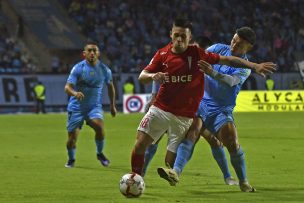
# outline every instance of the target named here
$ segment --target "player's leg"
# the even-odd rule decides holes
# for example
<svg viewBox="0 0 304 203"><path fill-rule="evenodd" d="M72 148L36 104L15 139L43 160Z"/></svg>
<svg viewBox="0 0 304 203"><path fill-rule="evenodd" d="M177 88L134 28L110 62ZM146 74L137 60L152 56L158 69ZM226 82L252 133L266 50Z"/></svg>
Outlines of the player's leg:
<svg viewBox="0 0 304 203"><path fill-rule="evenodd" d="M165 132L168 128L168 117L165 112L158 108L154 106L151 106L149 110L143 118L140 123L138 129L136 142L134 147L132 151L131 160L132 172L134 172L138 174L143 175L144 159L146 149L154 142L158 140Z"/></svg>
<svg viewBox="0 0 304 203"><path fill-rule="evenodd" d="M177 149L177 153L173 168L177 173L179 175L180 175L185 166L188 162L192 156L193 150L194 150L194 146L197 141L199 137L199 133L202 126L202 121L200 118L196 117L195 117L185 137L179 145Z"/></svg>
<svg viewBox="0 0 304 203"><path fill-rule="evenodd" d="M76 144L77 138L79 134L80 129L76 129L72 132L68 132L68 139L66 145L68 157L68 160L65 166L67 168L75 167L74 166L74 165L76 158Z"/></svg>
<svg viewBox="0 0 304 203"><path fill-rule="evenodd" d="M163 136L161 136L161 138L154 144L149 145L146 150L145 152L144 163L143 172L143 176L145 176L147 171L147 169L157 150L159 141L160 141Z"/></svg>
<svg viewBox="0 0 304 203"><path fill-rule="evenodd" d="M165 165L170 168L173 168L176 158L176 152L174 152L167 150L165 160Z"/></svg>
<svg viewBox="0 0 304 203"><path fill-rule="evenodd" d="M103 120L95 118L96 119L88 120L87 124L95 131L95 138L96 152L96 156L97 158L103 166L107 166L111 163L110 162L103 152L105 140L104 124Z"/></svg>
<svg viewBox="0 0 304 203"><path fill-rule="evenodd" d="M144 176L143 171L144 164L145 160L145 152L148 146L149 146L153 143L154 139L148 134L144 132L140 131L137 132L137 137L135 145L132 151L131 158L131 162L132 172L134 172L140 175Z"/></svg>
<svg viewBox="0 0 304 203"><path fill-rule="evenodd" d="M228 162L226 158L225 151L221 142L208 130L203 127L201 131L202 138L203 136L206 141L207 141L211 148L212 154L222 172L224 179L225 183L228 185L238 185L238 182L232 177L229 169Z"/></svg>
<svg viewBox="0 0 304 203"><path fill-rule="evenodd" d="M156 170L160 176L160 177L168 181L171 186L175 186L179 181L179 176L184 167L192 155L194 144L196 140L194 135L195 127L197 124L197 120L193 123L193 119L188 118L184 117L180 117L172 116L172 118L168 132L169 139L167 149L171 153L167 153L168 155L176 153L176 158L173 167L174 169L161 167ZM185 138L188 132L188 139Z"/></svg>
<svg viewBox="0 0 304 203"><path fill-rule="evenodd" d="M77 112L68 112L68 119L67 123L68 139L66 145L68 157L68 161L65 166L65 167L70 168L74 166L74 163L76 159L76 141L83 123L83 117L81 113Z"/></svg>
<svg viewBox="0 0 304 203"><path fill-rule="evenodd" d="M233 122L228 122L222 126L218 132L218 136L219 138L227 148L230 154L231 163L234 168L239 180L240 188L242 191L247 192L254 192L255 190L248 182L246 174L246 170L245 157L244 152L238 142L238 138L237 133L235 126Z"/></svg>

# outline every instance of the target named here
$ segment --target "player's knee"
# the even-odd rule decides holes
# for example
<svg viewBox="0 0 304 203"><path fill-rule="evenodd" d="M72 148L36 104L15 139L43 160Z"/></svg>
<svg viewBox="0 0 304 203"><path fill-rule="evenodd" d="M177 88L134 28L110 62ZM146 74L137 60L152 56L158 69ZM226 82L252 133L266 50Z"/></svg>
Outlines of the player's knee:
<svg viewBox="0 0 304 203"><path fill-rule="evenodd" d="M100 125L96 125L92 127L94 130L96 134L101 134L103 129L102 130L102 126Z"/></svg>
<svg viewBox="0 0 304 203"><path fill-rule="evenodd" d="M200 135L199 134L200 131L198 130L200 129L194 128L190 129L189 128L188 134L187 132L186 138L190 140L194 143L196 143L196 142L199 138Z"/></svg>
<svg viewBox="0 0 304 203"><path fill-rule="evenodd" d="M76 146L76 138L69 138L67 142L67 148L75 148Z"/></svg>
<svg viewBox="0 0 304 203"><path fill-rule="evenodd" d="M226 146L230 154L235 154L239 148L239 145L237 141L232 141L229 143L230 144Z"/></svg>
<svg viewBox="0 0 304 203"><path fill-rule="evenodd" d="M222 145L222 143L214 136L210 136L209 143L211 147L221 147Z"/></svg>

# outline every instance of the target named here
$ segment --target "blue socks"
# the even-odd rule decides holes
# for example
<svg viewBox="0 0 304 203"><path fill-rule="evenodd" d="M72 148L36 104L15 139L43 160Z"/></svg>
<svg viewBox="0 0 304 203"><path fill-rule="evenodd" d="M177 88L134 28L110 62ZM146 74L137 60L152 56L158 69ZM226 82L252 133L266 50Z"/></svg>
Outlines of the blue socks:
<svg viewBox="0 0 304 203"><path fill-rule="evenodd" d="M227 160L225 155L225 151L223 147L222 146L220 147L211 147L212 152L213 156L221 170L223 174L224 178L225 179L232 176L231 175L229 169Z"/></svg>
<svg viewBox="0 0 304 203"><path fill-rule="evenodd" d="M68 149L67 147L68 156L69 160L75 160L76 156L76 148L74 148Z"/></svg>
<svg viewBox="0 0 304 203"><path fill-rule="evenodd" d="M184 139L178 147L177 152L177 156L174 165L173 169L177 172L178 175L180 175L180 174L187 163L190 159L191 158L194 146L194 143L191 143L193 142L187 139Z"/></svg>
<svg viewBox="0 0 304 203"><path fill-rule="evenodd" d="M143 177L146 174L147 168L149 164L154 156L157 150L158 146L158 144L152 144L146 149L145 153L144 162L143 173Z"/></svg>
<svg viewBox="0 0 304 203"><path fill-rule="evenodd" d="M240 147L236 153L230 155L231 161L231 163L234 168L240 182L242 182L247 181L246 172L245 157L244 152L241 147Z"/></svg>
<svg viewBox="0 0 304 203"><path fill-rule="evenodd" d="M95 139L96 147L96 152L97 154L101 154L103 150L104 144L104 139L100 140Z"/></svg>

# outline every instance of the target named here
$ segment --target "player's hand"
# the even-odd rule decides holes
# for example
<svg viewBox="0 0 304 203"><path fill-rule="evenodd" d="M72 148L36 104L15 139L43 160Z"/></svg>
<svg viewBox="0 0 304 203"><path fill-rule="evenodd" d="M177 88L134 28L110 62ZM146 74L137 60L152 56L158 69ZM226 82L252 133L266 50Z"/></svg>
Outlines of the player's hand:
<svg viewBox="0 0 304 203"><path fill-rule="evenodd" d="M204 60L200 60L199 62L198 60L198 65L200 69L198 70L201 71L203 73L205 73L209 75L212 73L212 69L213 70L211 65L205 61Z"/></svg>
<svg viewBox="0 0 304 203"><path fill-rule="evenodd" d="M111 107L110 108L112 117L115 117L117 112L116 107L111 105Z"/></svg>
<svg viewBox="0 0 304 203"><path fill-rule="evenodd" d="M275 70L276 72L276 69L277 65L271 62L266 62L264 63L256 64L255 66L255 70L257 74L262 75L260 76L264 77L268 74L272 74Z"/></svg>
<svg viewBox="0 0 304 203"><path fill-rule="evenodd" d="M76 94L74 95L78 101L82 101L84 97L84 94L81 92L76 92Z"/></svg>
<svg viewBox="0 0 304 203"><path fill-rule="evenodd" d="M168 81L168 73L159 72L155 73L152 77L152 81L153 80L161 84L165 83L166 81L167 79Z"/></svg>

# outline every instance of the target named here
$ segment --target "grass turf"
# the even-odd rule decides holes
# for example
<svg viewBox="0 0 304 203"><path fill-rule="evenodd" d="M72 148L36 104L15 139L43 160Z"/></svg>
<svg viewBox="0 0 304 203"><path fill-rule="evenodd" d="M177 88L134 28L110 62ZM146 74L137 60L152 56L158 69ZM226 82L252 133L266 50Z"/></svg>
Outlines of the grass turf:
<svg viewBox="0 0 304 203"><path fill-rule="evenodd" d="M303 159L304 155L304 128L303 121L304 113L293 113L241 113L235 114L236 123L240 142L246 154L247 172L251 184L257 188L257 192L250 194L241 192L237 186L225 186L220 171L212 157L210 149L204 140L200 140L196 147L193 157L186 167L181 177L180 183L175 187L170 187L168 183L158 177L156 168L164 165L164 160L166 140L162 140L159 148L149 167L148 172L145 178L146 188L145 192L139 199L128 199L121 195L118 188L118 184L122 175L130 171L130 156L135 138L137 125L142 117L142 114L120 115L113 119L107 113L105 122L106 136L105 153L111 161L110 167L106 168L102 167L96 159L93 131L86 125L82 131L77 142L76 167L72 169L65 169L64 165L67 159L65 144L67 137L65 127L66 118L65 114L29 115L0 115L0 202L119 202L302 202L304 197ZM236 176L230 165L233 176Z"/></svg>

